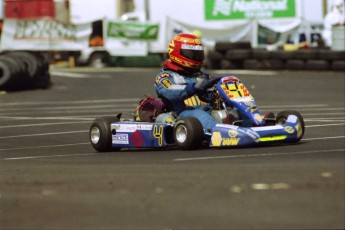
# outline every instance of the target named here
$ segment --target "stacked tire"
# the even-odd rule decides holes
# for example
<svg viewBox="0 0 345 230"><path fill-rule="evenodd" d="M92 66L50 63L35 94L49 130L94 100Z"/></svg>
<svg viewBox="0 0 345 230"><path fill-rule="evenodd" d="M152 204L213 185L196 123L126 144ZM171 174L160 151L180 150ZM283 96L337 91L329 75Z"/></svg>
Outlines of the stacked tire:
<svg viewBox="0 0 345 230"><path fill-rule="evenodd" d="M215 69L241 69L264 70L281 70L285 69L290 70L309 70L318 71L322 70L345 71L345 51L337 51L325 49L320 49L312 48L304 50L289 51L279 50L271 51L261 48L252 48L249 42L238 42L234 43L228 42L216 42L214 50L207 52L206 68Z"/></svg>
<svg viewBox="0 0 345 230"><path fill-rule="evenodd" d="M18 90L38 88L48 88L50 84L49 64L45 57L42 54L38 53L22 51L14 51L12 52L7 52L0 54L0 89L10 91L14 90Z"/></svg>
<svg viewBox="0 0 345 230"><path fill-rule="evenodd" d="M209 51L207 55L207 59L206 63L208 63L208 67L212 69L239 69L243 68L243 60L251 58L252 53L252 48L250 42L236 42L232 43L228 42L216 42L214 50Z"/></svg>

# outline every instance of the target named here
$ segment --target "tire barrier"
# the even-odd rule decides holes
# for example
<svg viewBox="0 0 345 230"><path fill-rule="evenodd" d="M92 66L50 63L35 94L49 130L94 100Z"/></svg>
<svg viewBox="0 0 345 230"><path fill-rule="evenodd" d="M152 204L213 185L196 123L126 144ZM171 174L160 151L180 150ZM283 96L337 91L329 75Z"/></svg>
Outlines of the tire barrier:
<svg viewBox="0 0 345 230"><path fill-rule="evenodd" d="M244 42L231 43L229 42L217 42L214 49L207 53L206 61L207 65L206 68L213 69L240 69L263 70L280 70L284 69L291 70L313 70L318 71L322 70L345 71L345 51L335 51L327 49L318 49L314 48L302 50L290 51L279 50L271 51L261 48L251 48L250 43Z"/></svg>
<svg viewBox="0 0 345 230"><path fill-rule="evenodd" d="M15 51L11 52L0 53L0 90L4 90L11 91L29 89L40 88L44 89L50 87L50 81L49 64L45 57L41 54L37 53L22 51Z"/></svg>

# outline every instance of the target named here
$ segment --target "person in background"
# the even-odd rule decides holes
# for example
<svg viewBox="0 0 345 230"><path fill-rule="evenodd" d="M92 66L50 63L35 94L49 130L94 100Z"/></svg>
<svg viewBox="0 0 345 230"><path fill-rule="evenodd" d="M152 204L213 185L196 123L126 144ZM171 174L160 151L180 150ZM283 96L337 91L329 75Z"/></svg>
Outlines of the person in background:
<svg viewBox="0 0 345 230"><path fill-rule="evenodd" d="M336 25L345 25L345 0L334 0L333 4L331 5L330 10L326 15L324 21L324 29L322 33L322 36L327 46L331 46L332 44L332 27Z"/></svg>

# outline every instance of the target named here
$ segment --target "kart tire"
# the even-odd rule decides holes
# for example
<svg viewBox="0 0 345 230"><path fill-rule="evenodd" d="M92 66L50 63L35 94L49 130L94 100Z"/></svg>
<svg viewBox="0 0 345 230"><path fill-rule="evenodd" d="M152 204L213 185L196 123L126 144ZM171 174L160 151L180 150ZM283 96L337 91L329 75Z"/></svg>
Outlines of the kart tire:
<svg viewBox="0 0 345 230"><path fill-rule="evenodd" d="M207 57L209 60L214 61L220 61L224 59L224 55L220 52L216 51L209 51Z"/></svg>
<svg viewBox="0 0 345 230"><path fill-rule="evenodd" d="M279 112L276 118L276 123L279 124L285 124L287 120L289 115L296 115L300 122L302 130L302 134L299 138L292 142L298 143L296 142L298 142L303 138L305 130L305 125L304 120L302 116L298 111L292 110L286 110L288 111L283 111Z"/></svg>
<svg viewBox="0 0 345 230"><path fill-rule="evenodd" d="M276 51L271 51L270 53L270 57L274 59L285 60L294 59L296 55L296 51L288 51L278 50L274 50Z"/></svg>
<svg viewBox="0 0 345 230"><path fill-rule="evenodd" d="M250 42L216 42L215 47L215 51L217 51L225 54L228 50L237 49L251 49L252 47Z"/></svg>
<svg viewBox="0 0 345 230"><path fill-rule="evenodd" d="M253 59L263 60L271 58L270 57L270 52L265 49L261 48L256 48L252 50L252 55Z"/></svg>
<svg viewBox="0 0 345 230"><path fill-rule="evenodd" d="M8 89L8 88L13 81L12 72L13 72L11 67L13 67L5 60L1 60L0 58L0 88L1 90Z"/></svg>
<svg viewBox="0 0 345 230"><path fill-rule="evenodd" d="M311 59L313 60L307 60L306 63L306 69L309 70L326 70L330 69L330 63L329 65L328 61L324 60L317 60Z"/></svg>
<svg viewBox="0 0 345 230"><path fill-rule="evenodd" d="M332 70L337 71L345 71L345 61L343 60L335 60L337 61L333 61L331 67Z"/></svg>
<svg viewBox="0 0 345 230"><path fill-rule="evenodd" d="M319 58L319 51L315 49L316 50L311 49L309 50L299 50L295 51L295 56L296 58L304 60L317 59Z"/></svg>
<svg viewBox="0 0 345 230"><path fill-rule="evenodd" d="M231 49L233 50L229 50L226 52L225 59L232 61L233 60L240 60L251 59L252 57L252 50L246 49Z"/></svg>
<svg viewBox="0 0 345 230"><path fill-rule="evenodd" d="M254 59L245 59L243 65L244 65L244 69L257 70L265 69L265 67L262 63L262 61Z"/></svg>
<svg viewBox="0 0 345 230"><path fill-rule="evenodd" d="M174 141L178 148L184 150L194 150L198 148L202 143L204 139L204 133L203 128L199 120L193 117L185 117L177 120L173 131L173 135Z"/></svg>
<svg viewBox="0 0 345 230"><path fill-rule="evenodd" d="M30 80L32 80L36 78L38 73L39 73L39 61L36 56L32 53L24 51L15 51L7 54L7 56L11 57L16 58L23 62L26 68L26 72L27 76Z"/></svg>
<svg viewBox="0 0 345 230"><path fill-rule="evenodd" d="M117 122L120 120L116 117L112 116L103 116L105 117L96 118L93 122L90 127L89 135L90 141L93 147L99 152L103 152L116 151L120 150L120 148L112 148L112 136L111 123Z"/></svg>
<svg viewBox="0 0 345 230"><path fill-rule="evenodd" d="M285 63L285 62L279 59L265 59L267 60L263 60L263 62L266 68L269 69L279 70L284 69L286 68Z"/></svg>
<svg viewBox="0 0 345 230"><path fill-rule="evenodd" d="M304 70L305 68L305 62L303 60L295 59L290 59L292 60L288 60L286 64L286 68L289 70Z"/></svg>
<svg viewBox="0 0 345 230"><path fill-rule="evenodd" d="M89 66L97 68L100 68L107 67L109 63L109 59L110 57L108 53L106 52L94 52L89 59Z"/></svg>
<svg viewBox="0 0 345 230"><path fill-rule="evenodd" d="M220 64L220 67L219 68L224 70L225 69L234 69L238 68L234 63L234 62L228 60L222 59L224 60L221 60L219 64Z"/></svg>
<svg viewBox="0 0 345 230"><path fill-rule="evenodd" d="M320 50L319 53L319 57L323 59L324 60L332 60L330 61L339 60L343 60L345 57L345 51L341 51L327 50Z"/></svg>

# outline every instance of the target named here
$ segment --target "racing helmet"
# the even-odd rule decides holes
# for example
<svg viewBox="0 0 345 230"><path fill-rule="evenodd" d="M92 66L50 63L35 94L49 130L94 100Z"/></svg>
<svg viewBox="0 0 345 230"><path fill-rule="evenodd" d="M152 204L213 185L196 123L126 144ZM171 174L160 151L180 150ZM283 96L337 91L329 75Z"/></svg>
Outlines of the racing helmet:
<svg viewBox="0 0 345 230"><path fill-rule="evenodd" d="M169 57L171 61L183 67L183 68L187 68L193 70L199 70L202 66L204 58L204 48L201 41L197 36L192 34L180 33L173 37L169 45Z"/></svg>

